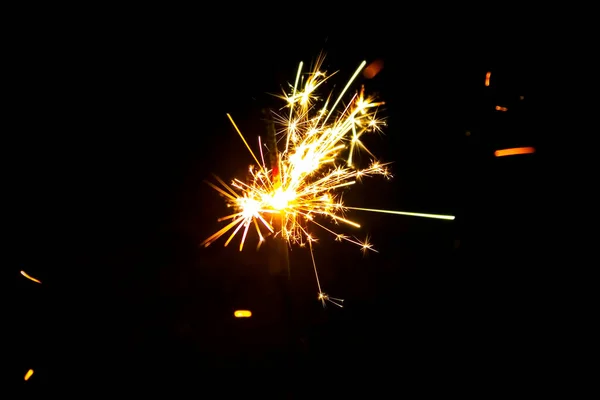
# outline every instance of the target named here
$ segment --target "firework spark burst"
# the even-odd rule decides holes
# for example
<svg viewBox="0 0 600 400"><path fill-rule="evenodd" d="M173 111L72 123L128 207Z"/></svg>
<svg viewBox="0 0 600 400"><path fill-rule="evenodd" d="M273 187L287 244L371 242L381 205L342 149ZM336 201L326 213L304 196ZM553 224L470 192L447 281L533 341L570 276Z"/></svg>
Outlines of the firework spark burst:
<svg viewBox="0 0 600 400"><path fill-rule="evenodd" d="M241 235L239 250L243 249L250 231L255 231L258 238L257 250L267 236L280 237L290 245L309 246L318 289L318 299L325 305L326 300L342 308L344 300L331 297L322 290L313 253L313 243L317 240L312 228L331 234L338 241L346 241L358 246L363 252L376 251L368 239L363 240L334 231L329 225L345 225L355 228L361 228L358 223L345 217L348 210L366 211L452 220L453 216L350 207L342 203L341 192L364 178L379 175L390 180L392 176L388 168L389 163L381 163L365 146L361 140L367 134L381 131L386 122L377 116L378 110L384 103L371 96L367 96L363 86L352 95L348 95L349 89L367 62L362 62L332 103L333 93L325 98L320 98L317 90L333 75L320 71L324 58L320 57L311 71L303 75L303 62L299 65L295 81L284 94L278 97L285 101L284 113L274 115L274 120L278 124L277 141L281 150L272 148L268 150L277 154L275 165L266 165L264 161L263 146L259 135L260 161L229 114L228 117L257 164L250 166L248 179L244 181L236 178L229 185L215 175L218 184L206 182L226 200L227 206L234 211L229 215L219 218L218 222L226 222L225 226L202 242L203 246L208 246L224 235L229 234L224 246L228 245L236 236ZM362 150L372 158L370 164L363 168L356 166L356 153Z"/></svg>

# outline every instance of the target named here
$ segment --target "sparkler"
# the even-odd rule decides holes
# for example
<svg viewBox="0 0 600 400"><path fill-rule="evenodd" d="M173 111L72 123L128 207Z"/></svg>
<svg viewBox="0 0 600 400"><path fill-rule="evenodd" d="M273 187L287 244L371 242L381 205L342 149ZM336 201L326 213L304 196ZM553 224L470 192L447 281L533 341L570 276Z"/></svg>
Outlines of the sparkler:
<svg viewBox="0 0 600 400"><path fill-rule="evenodd" d="M316 90L332 76L320 71L323 60L320 56L311 72L303 74L303 62L299 65L294 85L289 85L290 92L278 97L285 101L289 111L286 116L275 114L275 121L280 127L277 135L283 149L278 155L276 167L268 168L264 161L263 146L259 136L260 162L229 113L228 117L256 163L249 168L249 179L245 182L236 178L229 185L215 175L218 185L206 182L226 200L227 206L233 209L232 213L217 220L228 222L224 227L203 241L201 245L208 246L232 230L224 245L226 246L241 232L239 250L242 250L251 229L255 230L258 237L257 250L267 236L280 237L290 245L309 246L318 289L318 299L325 305L326 300L342 308L343 300L331 297L322 290L313 253L313 244L317 239L310 229L314 227L334 236L337 241L347 241L360 247L363 252L376 251L367 239L362 241L355 237L339 233L328 227L326 223L343 224L359 229L361 225L345 217L347 209L453 220L453 216L346 207L341 200L341 191L353 185L362 178L380 175L388 179L392 177L387 167L389 163L380 163L360 139L367 134L380 131L385 125L385 120L376 117L379 107L385 103L365 95L364 86L353 94L346 105L341 107L348 90L367 62L362 62L332 103L332 92L325 100L319 97ZM361 149L372 157L371 164L362 169L355 166L355 155ZM274 218L280 218L280 224L273 224Z"/></svg>

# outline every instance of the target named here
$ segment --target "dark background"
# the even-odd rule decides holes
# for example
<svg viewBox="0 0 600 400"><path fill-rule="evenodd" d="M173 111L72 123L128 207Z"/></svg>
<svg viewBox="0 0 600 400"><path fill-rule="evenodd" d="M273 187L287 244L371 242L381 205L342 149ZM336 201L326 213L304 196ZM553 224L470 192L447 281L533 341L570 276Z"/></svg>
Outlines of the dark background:
<svg viewBox="0 0 600 400"><path fill-rule="evenodd" d="M96 18L91 16L53 25L40 14L11 33L9 128L4 137L6 219L5 270L10 294L6 325L15 338L6 347L11 359L9 376L20 386L27 368L36 372L23 387L94 388L216 387L281 398L314 396L313 388L323 385L341 391L359 386L391 390L420 381L427 388L511 386L534 381L535 371L548 362L549 269L542 252L542 164L544 149L540 94L534 90L533 77L539 66L532 41L517 29L521 20L498 16L493 24L469 19L445 21L404 17L385 22L301 30L269 27L274 19L183 18L154 11L152 18L134 12L125 17ZM219 228L215 218L227 211L219 195L202 182L214 173L227 181L245 172L252 159L225 116L230 113L253 146L265 130L259 110L281 105L270 95L294 79L299 60L309 65L322 50L327 53L324 70L340 71L325 89L341 89L361 61L384 60L384 69L374 78L355 81L387 102L382 113L388 118L384 136L368 138L368 147L384 161L392 161L393 180L368 179L345 195L346 203L362 207L456 215L454 222L353 212L379 252L363 257L359 249L324 238L314 250L324 291L345 299L345 309L320 305L308 252L294 247L288 288L267 272L265 251L256 252L252 240L242 253L219 242L205 250L198 244ZM536 154L494 158L494 149L534 145ZM252 319L233 319L234 309L252 309ZM40 286L20 276L20 269L44 282ZM492 71L490 88L483 85L487 71ZM508 106L508 112L495 112L495 105Z"/></svg>

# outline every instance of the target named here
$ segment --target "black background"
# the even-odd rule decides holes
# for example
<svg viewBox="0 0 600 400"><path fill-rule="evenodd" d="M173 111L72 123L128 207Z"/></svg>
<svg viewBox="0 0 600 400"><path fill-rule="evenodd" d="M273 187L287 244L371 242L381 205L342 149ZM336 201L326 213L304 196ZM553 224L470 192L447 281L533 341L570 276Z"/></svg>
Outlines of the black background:
<svg viewBox="0 0 600 400"><path fill-rule="evenodd" d="M531 42L518 28L524 21L510 17L414 18L412 13L354 24L340 16L339 28L322 16L314 29L302 25L311 11L281 18L253 10L254 17L231 19L224 13L181 16L186 12L113 12L106 18L87 12L66 21L22 14L23 23L11 33L9 124L4 139L7 238L5 270L9 276L9 330L16 333L6 352L15 356L8 375L18 384L29 367L36 372L21 390L39 387L133 388L176 387L234 389L280 398L315 396L312 388L328 386L341 393L357 385L390 391L419 381L427 388L507 386L533 381L534 370L547 361L549 270L541 253L542 165L544 145L537 111L541 102L532 82L538 66ZM345 308L321 307L307 250L292 249L291 279L286 289L267 271L264 251L256 252L251 241L242 253L219 242L205 250L198 244L219 228L215 218L227 211L219 195L202 182L214 173L226 180L244 173L252 159L225 116L230 113L253 146L264 131L260 108L280 106L272 94L294 79L299 60L309 65L321 51L326 51L325 70L339 72L326 89L340 88L362 60L384 60L384 69L372 80L361 78L355 83L383 98L388 125L383 136L369 138L368 147L384 161L392 161L393 180L369 179L346 194L346 203L364 207L456 215L453 222L377 214L353 213L379 252L363 257L358 249L323 237L314 252L325 292L345 299ZM536 154L494 158L494 149L534 145ZM234 309L252 309L254 316L246 321L232 318ZM20 269L43 281L40 286L20 276ZM487 71L491 71L491 87L483 86ZM508 113L495 111L496 104L508 107Z"/></svg>

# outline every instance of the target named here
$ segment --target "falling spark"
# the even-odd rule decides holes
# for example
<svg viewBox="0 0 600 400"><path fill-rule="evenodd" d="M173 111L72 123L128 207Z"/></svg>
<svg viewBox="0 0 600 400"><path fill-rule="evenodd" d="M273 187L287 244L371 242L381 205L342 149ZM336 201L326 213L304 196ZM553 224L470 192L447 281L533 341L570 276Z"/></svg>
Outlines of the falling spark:
<svg viewBox="0 0 600 400"><path fill-rule="evenodd" d="M533 147L519 147L515 148L511 148L499 150L494 151L494 155L497 157L509 156L513 155L530 154L535 153L535 148Z"/></svg>
<svg viewBox="0 0 600 400"><path fill-rule="evenodd" d="M496 105L498 106L495 106L495 110L503 112L505 112L509 109L506 107L500 106Z"/></svg>
<svg viewBox="0 0 600 400"><path fill-rule="evenodd" d="M488 87L490 86L490 82L491 72L487 72L486 74L485 81L485 86Z"/></svg>
<svg viewBox="0 0 600 400"><path fill-rule="evenodd" d="M41 281L28 275L26 272L22 271L20 271L21 275L22 275L26 278L34 282L41 284Z"/></svg>
<svg viewBox="0 0 600 400"><path fill-rule="evenodd" d="M34 371L33 369L29 369L25 375L24 377L24 381L28 381L32 375L33 375Z"/></svg>
<svg viewBox="0 0 600 400"><path fill-rule="evenodd" d="M326 226L327 221L335 225L346 225L352 228L360 228L360 224L347 218L345 214L349 210L374 212L453 220L453 216L346 207L342 202L341 194L363 178L379 175L390 180L392 176L387 167L388 163L380 163L361 140L369 134L380 132L385 125L385 121L377 116L378 109L384 102L376 101L375 97L365 95L364 85L352 94L346 94L366 64L366 60L361 63L329 107L333 93L324 98L319 97L317 89L333 75L319 70L324 58L319 57L312 72L303 73L303 62L299 64L294 84L280 97L290 109L286 117L274 113L274 120L281 125L278 142L285 143L284 150L278 154L276 165L270 169L265 166L260 137L259 142L261 163L251 149L231 115L227 116L249 151L257 165L249 168L249 179L241 180L236 178L228 185L216 176L219 185L206 182L221 195L232 210L231 214L219 218L220 222L226 221L226 225L201 243L206 247L228 233L225 247L240 233L241 239L239 248L241 252L249 235L250 225L254 225L259 239L258 247L265 240L265 236L281 237L289 245L309 246L318 290L318 299L325 305L326 301L341 307L344 300L329 296L322 290L313 251L313 243L317 240L311 230L311 226L334 236L336 241L345 241L358 245L363 252L376 251L368 240L361 241L353 236L338 233ZM360 151L370 155L370 164L363 168L357 167L356 157ZM280 218L281 223L275 227L272 221Z"/></svg>

